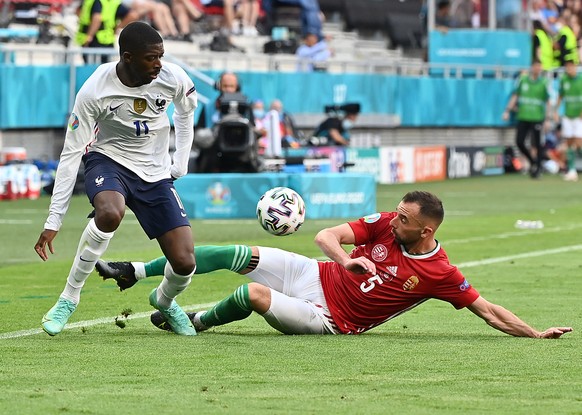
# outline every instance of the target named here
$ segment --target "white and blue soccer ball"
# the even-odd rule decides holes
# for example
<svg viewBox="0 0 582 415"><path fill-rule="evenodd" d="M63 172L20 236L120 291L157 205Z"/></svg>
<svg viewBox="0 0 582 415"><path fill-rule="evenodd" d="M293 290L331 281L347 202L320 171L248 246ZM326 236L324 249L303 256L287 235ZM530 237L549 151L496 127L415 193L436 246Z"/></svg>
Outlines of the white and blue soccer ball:
<svg viewBox="0 0 582 415"><path fill-rule="evenodd" d="M258 202L256 210L257 218L261 226L272 235L281 236L289 235L295 233L301 226L304 222L305 216L305 204L301 196L295 190L285 187L277 187L269 190L262 195Z"/></svg>

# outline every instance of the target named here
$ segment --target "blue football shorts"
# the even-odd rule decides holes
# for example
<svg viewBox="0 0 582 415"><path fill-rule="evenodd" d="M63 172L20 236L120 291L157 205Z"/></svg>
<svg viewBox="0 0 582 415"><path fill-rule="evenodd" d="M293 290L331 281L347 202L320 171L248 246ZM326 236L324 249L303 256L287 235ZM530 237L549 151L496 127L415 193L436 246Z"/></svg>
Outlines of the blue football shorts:
<svg viewBox="0 0 582 415"><path fill-rule="evenodd" d="M171 179L165 179L152 183L144 181L135 173L104 155L96 152L90 152L83 157L85 169L85 189L92 206L95 196L102 191L115 191L123 195L125 199L126 206L132 210L147 236L151 239L157 238L169 231L178 227L190 225L186 212Z"/></svg>

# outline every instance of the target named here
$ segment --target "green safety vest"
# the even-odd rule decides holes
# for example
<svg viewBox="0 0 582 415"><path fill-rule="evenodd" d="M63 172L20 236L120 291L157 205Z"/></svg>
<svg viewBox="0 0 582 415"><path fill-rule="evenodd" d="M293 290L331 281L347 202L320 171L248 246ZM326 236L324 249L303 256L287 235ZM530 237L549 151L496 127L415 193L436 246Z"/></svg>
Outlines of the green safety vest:
<svg viewBox="0 0 582 415"><path fill-rule="evenodd" d="M571 28L567 26L563 26L558 32L556 39L557 42L561 37L566 36L566 41L565 45L566 53L562 58L561 54L561 50L554 50L554 56L559 66L563 64L563 62L570 60L577 64L579 63L579 57L576 37Z"/></svg>
<svg viewBox="0 0 582 415"><path fill-rule="evenodd" d="M101 13L102 23L99 29L95 34L95 38L99 44L106 46L114 45L115 41L116 15L117 9L120 3L120 0L100 0L102 5L102 9ZM87 40L87 34L91 21L91 10L95 1L96 0L85 0L83 2L79 18L79 28L76 37L76 42L81 46L85 44Z"/></svg>
<svg viewBox="0 0 582 415"><path fill-rule="evenodd" d="M569 118L576 118L581 116L582 112L582 76L578 74L572 78L568 74L564 74L560 79L559 90L559 95L563 98L564 106L564 115Z"/></svg>
<svg viewBox="0 0 582 415"><path fill-rule="evenodd" d="M541 122L545 121L546 103L549 98L548 85L548 81L545 77L540 77L535 80L531 79L529 75L524 75L519 78L515 92L518 98L518 104L517 119L521 121L537 122Z"/></svg>
<svg viewBox="0 0 582 415"><path fill-rule="evenodd" d="M540 46L540 51L539 58L541 62L543 70L547 71L551 70L555 67L554 62L554 55L553 44L552 40L545 31L539 29L535 31L535 36L538 38Z"/></svg>

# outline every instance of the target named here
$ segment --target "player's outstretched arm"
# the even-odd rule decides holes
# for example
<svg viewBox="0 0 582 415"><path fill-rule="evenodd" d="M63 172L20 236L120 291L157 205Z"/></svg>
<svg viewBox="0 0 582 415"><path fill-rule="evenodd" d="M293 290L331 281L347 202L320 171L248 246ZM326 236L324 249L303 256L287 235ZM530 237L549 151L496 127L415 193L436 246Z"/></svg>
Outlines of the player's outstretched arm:
<svg viewBox="0 0 582 415"><path fill-rule="evenodd" d="M552 327L542 332L538 331L531 327L511 312L503 307L489 302L480 296L477 300L470 305L468 309L486 321L490 326L507 334L518 337L545 338L559 338L564 334L572 331L572 327Z"/></svg>

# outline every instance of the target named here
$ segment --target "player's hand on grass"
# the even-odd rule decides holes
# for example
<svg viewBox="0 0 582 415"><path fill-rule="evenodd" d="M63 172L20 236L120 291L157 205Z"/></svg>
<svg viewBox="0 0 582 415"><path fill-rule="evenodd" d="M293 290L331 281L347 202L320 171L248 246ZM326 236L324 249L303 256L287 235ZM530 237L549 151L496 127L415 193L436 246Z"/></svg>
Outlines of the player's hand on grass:
<svg viewBox="0 0 582 415"><path fill-rule="evenodd" d="M563 334L568 333L573 331L573 327L552 327L544 331L539 334L539 338L543 338L554 339L560 338Z"/></svg>
<svg viewBox="0 0 582 415"><path fill-rule="evenodd" d="M34 247L36 252L43 261L48 260L48 256L46 251L47 245L51 254L54 254L54 251L52 243L58 232L53 230L45 229L40 235L40 236Z"/></svg>

